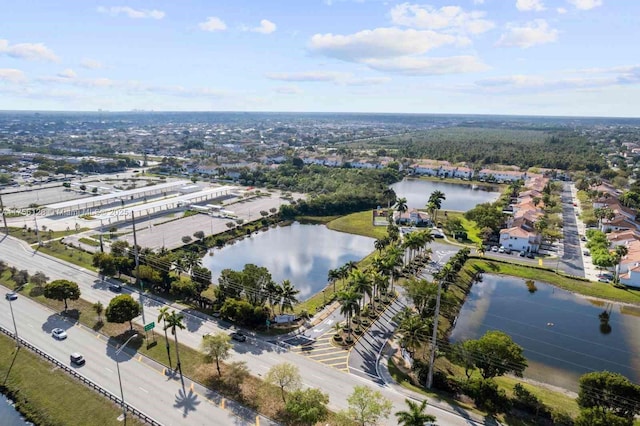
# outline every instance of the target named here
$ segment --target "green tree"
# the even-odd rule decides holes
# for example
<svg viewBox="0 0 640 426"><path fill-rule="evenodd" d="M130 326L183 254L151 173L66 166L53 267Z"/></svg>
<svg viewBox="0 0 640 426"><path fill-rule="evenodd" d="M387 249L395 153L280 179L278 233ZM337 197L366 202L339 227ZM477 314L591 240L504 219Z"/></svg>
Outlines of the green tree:
<svg viewBox="0 0 640 426"><path fill-rule="evenodd" d="M168 327L166 322L169 315L170 315L169 310L169 306L165 305L159 309L159 314L157 320L158 322L162 320L163 322L163 329L165 336L166 349L168 358L169 366L170 370L172 367L171 356L170 351L170 347L167 332Z"/></svg>
<svg viewBox="0 0 640 426"><path fill-rule="evenodd" d="M402 213L406 212L408 208L407 203L407 199L403 197L402 198L398 198L396 201L396 210L401 213Z"/></svg>
<svg viewBox="0 0 640 426"><path fill-rule="evenodd" d="M438 212L441 209L442 203L446 198L445 194L442 191L436 190L431 193L431 194L428 200L428 204L430 205L434 212L434 217L433 219L435 224L437 222L437 218Z"/></svg>
<svg viewBox="0 0 640 426"><path fill-rule="evenodd" d="M577 426L633 426L633 421L629 419L617 416L610 412L603 412L596 408L588 408L580 411L580 413L575 420L574 425Z"/></svg>
<svg viewBox="0 0 640 426"><path fill-rule="evenodd" d="M404 399L408 407L407 411L401 411L394 413L398 420L398 424L404 426L423 426L427 423L435 422L436 417L425 412L427 406L427 402L425 399L419 404L408 399Z"/></svg>
<svg viewBox="0 0 640 426"><path fill-rule="evenodd" d="M171 329L171 332L174 337L175 341L176 354L177 362L177 368L179 372L183 388L184 388L184 382L181 367L179 352L179 346L177 333L177 329L184 329L185 327L183 322L184 318L184 315L173 310L171 313L166 315L166 322L164 328L167 329Z"/></svg>
<svg viewBox="0 0 640 426"><path fill-rule="evenodd" d="M289 363L276 364L269 370L265 376L265 382L276 386L280 388L283 401L286 405L286 393L295 391L299 389L301 385L301 378L298 367Z"/></svg>
<svg viewBox="0 0 640 426"><path fill-rule="evenodd" d="M593 408L597 410L602 414L609 413L626 419L632 421L634 417L640 413L640 386L634 384L621 374L605 371L587 373L580 377L579 384L579 392L577 400L580 407L587 409Z"/></svg>
<svg viewBox="0 0 640 426"><path fill-rule="evenodd" d="M361 296L351 288L347 288L338 294L338 302L340 303L341 307L340 313L346 316L347 318L348 339L351 340L351 319L354 314L359 314L360 310L359 300Z"/></svg>
<svg viewBox="0 0 640 426"><path fill-rule="evenodd" d="M21 287L28 283L30 277L28 271L26 270L20 270L13 274L13 280L15 283L17 287Z"/></svg>
<svg viewBox="0 0 640 426"><path fill-rule="evenodd" d="M479 369L482 376L485 379L503 375L510 372L520 377L527 366L527 361L523 354L523 349L518 345L506 334L500 331L493 330L485 333L480 339L464 341L463 345L464 349L473 355L475 367Z"/></svg>
<svg viewBox="0 0 640 426"><path fill-rule="evenodd" d="M67 300L78 300L80 297L80 291L78 285L74 282L62 279L63 280L55 280L45 285L43 294L47 298L65 302L64 303L64 312L68 309Z"/></svg>
<svg viewBox="0 0 640 426"><path fill-rule="evenodd" d="M108 322L121 323L129 322L130 330L133 330L132 320L137 317L140 313L141 308L139 303L128 294L125 294L114 297L106 308L105 315Z"/></svg>
<svg viewBox="0 0 640 426"><path fill-rule="evenodd" d="M43 272L39 271L37 271L30 279L31 283L39 287L44 285L50 279Z"/></svg>
<svg viewBox="0 0 640 426"><path fill-rule="evenodd" d="M218 373L221 377L220 361L228 358L232 347L230 336L223 332L218 332L212 335L204 335L201 344L201 348L204 354L209 358L215 360Z"/></svg>
<svg viewBox="0 0 640 426"><path fill-rule="evenodd" d="M304 390L298 390L291 392L285 406L285 409L295 424L300 425L312 426L319 422L324 421L328 414L327 405L329 401L329 396L318 389L312 388Z"/></svg>
<svg viewBox="0 0 640 426"><path fill-rule="evenodd" d="M361 426L374 425L382 418L387 418L391 412L392 404L388 399L384 398L379 391L375 391L366 386L355 386L353 392L347 399L348 405L347 416Z"/></svg>
<svg viewBox="0 0 640 426"><path fill-rule="evenodd" d="M245 361L235 361L228 364L227 369L226 376L225 380L228 386L236 391L238 391L241 385L245 378L249 376L250 372Z"/></svg>
<svg viewBox="0 0 640 426"><path fill-rule="evenodd" d="M92 305L93 310L95 311L98 316L98 321L101 322L102 322L102 320L101 315L104 310L104 308L103 304L99 301Z"/></svg>
<svg viewBox="0 0 640 426"><path fill-rule="evenodd" d="M289 280L284 280L280 288L281 306L281 313L289 310L293 311L293 305L298 302L296 296L300 291L294 287Z"/></svg>

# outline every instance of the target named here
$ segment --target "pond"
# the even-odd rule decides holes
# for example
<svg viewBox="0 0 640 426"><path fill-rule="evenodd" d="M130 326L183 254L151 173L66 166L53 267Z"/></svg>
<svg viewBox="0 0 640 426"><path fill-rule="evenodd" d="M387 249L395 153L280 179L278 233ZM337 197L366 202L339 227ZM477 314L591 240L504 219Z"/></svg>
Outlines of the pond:
<svg viewBox="0 0 640 426"><path fill-rule="evenodd" d="M495 187L489 187L477 186L476 190L472 184L457 184L419 179L407 178L390 186L396 193L399 198L403 197L407 199L408 208L417 208L421 209L425 207L432 192L438 190L444 193L446 198L442 203L442 210L463 211L467 211L482 203L493 202L499 198L500 194Z"/></svg>
<svg viewBox="0 0 640 426"><path fill-rule="evenodd" d="M32 425L32 423L27 422L15 408L10 400L4 395L0 394L0 414L1 424L4 426L19 426Z"/></svg>
<svg viewBox="0 0 640 426"><path fill-rule="evenodd" d="M524 373L526 377L574 391L578 391L578 378L586 372L607 370L620 373L636 383L640 382L640 326L640 308L587 299L545 283L535 281L536 292L530 293L524 279L512 277L485 274L481 282L474 284L462 309L450 338L452 342L478 338L488 330L500 330L510 335L513 340L524 348L524 354L528 360L529 366ZM598 317L605 311L610 313L608 324Z"/></svg>
<svg viewBox="0 0 640 426"><path fill-rule="evenodd" d="M327 275L329 270L339 267L350 261L359 261L374 250L374 239L330 230L324 225L304 225L296 222L289 226L272 228L265 232L261 232L236 243L215 251L213 256L205 255L202 260L203 266L212 270L212 281L216 283L221 271L225 269L242 270L245 264L250 263L265 267L269 270L274 280L279 283L287 278L300 291L298 298L301 302L323 289L327 284Z"/></svg>

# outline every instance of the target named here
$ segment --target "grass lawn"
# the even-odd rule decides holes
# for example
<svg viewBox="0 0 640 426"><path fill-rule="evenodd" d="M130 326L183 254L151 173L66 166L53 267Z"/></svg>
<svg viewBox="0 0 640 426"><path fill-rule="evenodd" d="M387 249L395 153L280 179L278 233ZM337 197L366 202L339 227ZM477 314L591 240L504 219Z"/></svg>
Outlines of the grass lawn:
<svg viewBox="0 0 640 426"><path fill-rule="evenodd" d="M100 243L94 239L82 237L82 238L79 239L80 242L94 247L99 247L100 245Z"/></svg>
<svg viewBox="0 0 640 426"><path fill-rule="evenodd" d="M301 223L308 224L326 224L336 219L340 218L340 216L297 216L295 219Z"/></svg>
<svg viewBox="0 0 640 426"><path fill-rule="evenodd" d="M30 244L34 244L38 242L38 238L33 227L30 231L19 228L9 227L9 234L14 237L25 241ZM47 229L46 231L40 230L39 231L40 238L42 241L59 238L88 230L90 228L82 228L76 232L75 230L63 231L50 231Z"/></svg>
<svg viewBox="0 0 640 426"><path fill-rule="evenodd" d="M92 265L93 255L89 253L68 246L58 241L52 241L43 246L38 248L38 251L52 256L76 265L96 272L98 269Z"/></svg>
<svg viewBox="0 0 640 426"><path fill-rule="evenodd" d="M385 237L387 234L385 226L373 226L372 221L372 210L367 210L365 211L351 214L343 216L328 223L327 226L330 229L342 232L366 236L378 239Z"/></svg>
<svg viewBox="0 0 640 426"><path fill-rule="evenodd" d="M470 271L476 270L491 273L508 275L545 282L566 290L582 295L610 300L635 304L640 304L640 290L622 289L616 288L609 284L604 283L579 280L557 274L554 271L541 268L537 268L511 264L478 258L471 258L464 267Z"/></svg>
<svg viewBox="0 0 640 426"><path fill-rule="evenodd" d="M14 341L4 335L0 335L0 373L3 378L3 386L18 408L32 423L46 425L70 425L75 424L112 425L116 426L123 424L116 419L121 413L121 408L63 371L55 368L48 362L24 348L16 349ZM127 424L138 425L145 424L130 416Z"/></svg>
<svg viewBox="0 0 640 426"><path fill-rule="evenodd" d="M444 223L446 220L446 218L455 218L460 219L462 225L467 233L467 240L462 243L475 245L480 242L482 242L482 238L480 235L480 230L477 225L476 222L467 220L464 216L464 212L446 211L440 211L438 214L438 220ZM448 237L453 239L453 237L447 230L446 232ZM445 212L447 215L445 219Z"/></svg>

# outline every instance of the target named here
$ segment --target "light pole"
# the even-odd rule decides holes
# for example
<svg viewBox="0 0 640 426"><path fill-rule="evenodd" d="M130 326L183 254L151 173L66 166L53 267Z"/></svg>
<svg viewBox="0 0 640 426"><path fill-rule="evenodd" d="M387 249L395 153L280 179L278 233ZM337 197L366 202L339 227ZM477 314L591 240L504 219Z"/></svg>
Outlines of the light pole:
<svg viewBox="0 0 640 426"><path fill-rule="evenodd" d="M118 358L120 353L132 339L139 334L135 333L115 352L116 361L118 378L121 397L121 401L123 420L126 425L126 409L123 392L121 377L119 366L119 362Z"/></svg>
<svg viewBox="0 0 640 426"><path fill-rule="evenodd" d="M16 323L14 313L12 307L12 300L9 300L10 310L14 327L14 334L16 342L17 347L19 347L20 346Z"/></svg>

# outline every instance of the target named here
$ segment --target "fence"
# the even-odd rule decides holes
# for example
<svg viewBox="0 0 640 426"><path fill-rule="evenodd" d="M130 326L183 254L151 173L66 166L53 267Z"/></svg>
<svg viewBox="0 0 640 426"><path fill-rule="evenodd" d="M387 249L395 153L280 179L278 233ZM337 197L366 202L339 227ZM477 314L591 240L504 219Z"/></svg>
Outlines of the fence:
<svg viewBox="0 0 640 426"><path fill-rule="evenodd" d="M98 385L94 382L83 376L71 368L55 359L49 355L18 336L19 343L28 349L52 363L74 377L81 381L112 401L122 407L123 401L118 397ZM126 410L147 424L154 426L163 426L161 424L139 410L125 402L123 403ZM0 331L15 340L15 337L13 333L0 325Z"/></svg>

